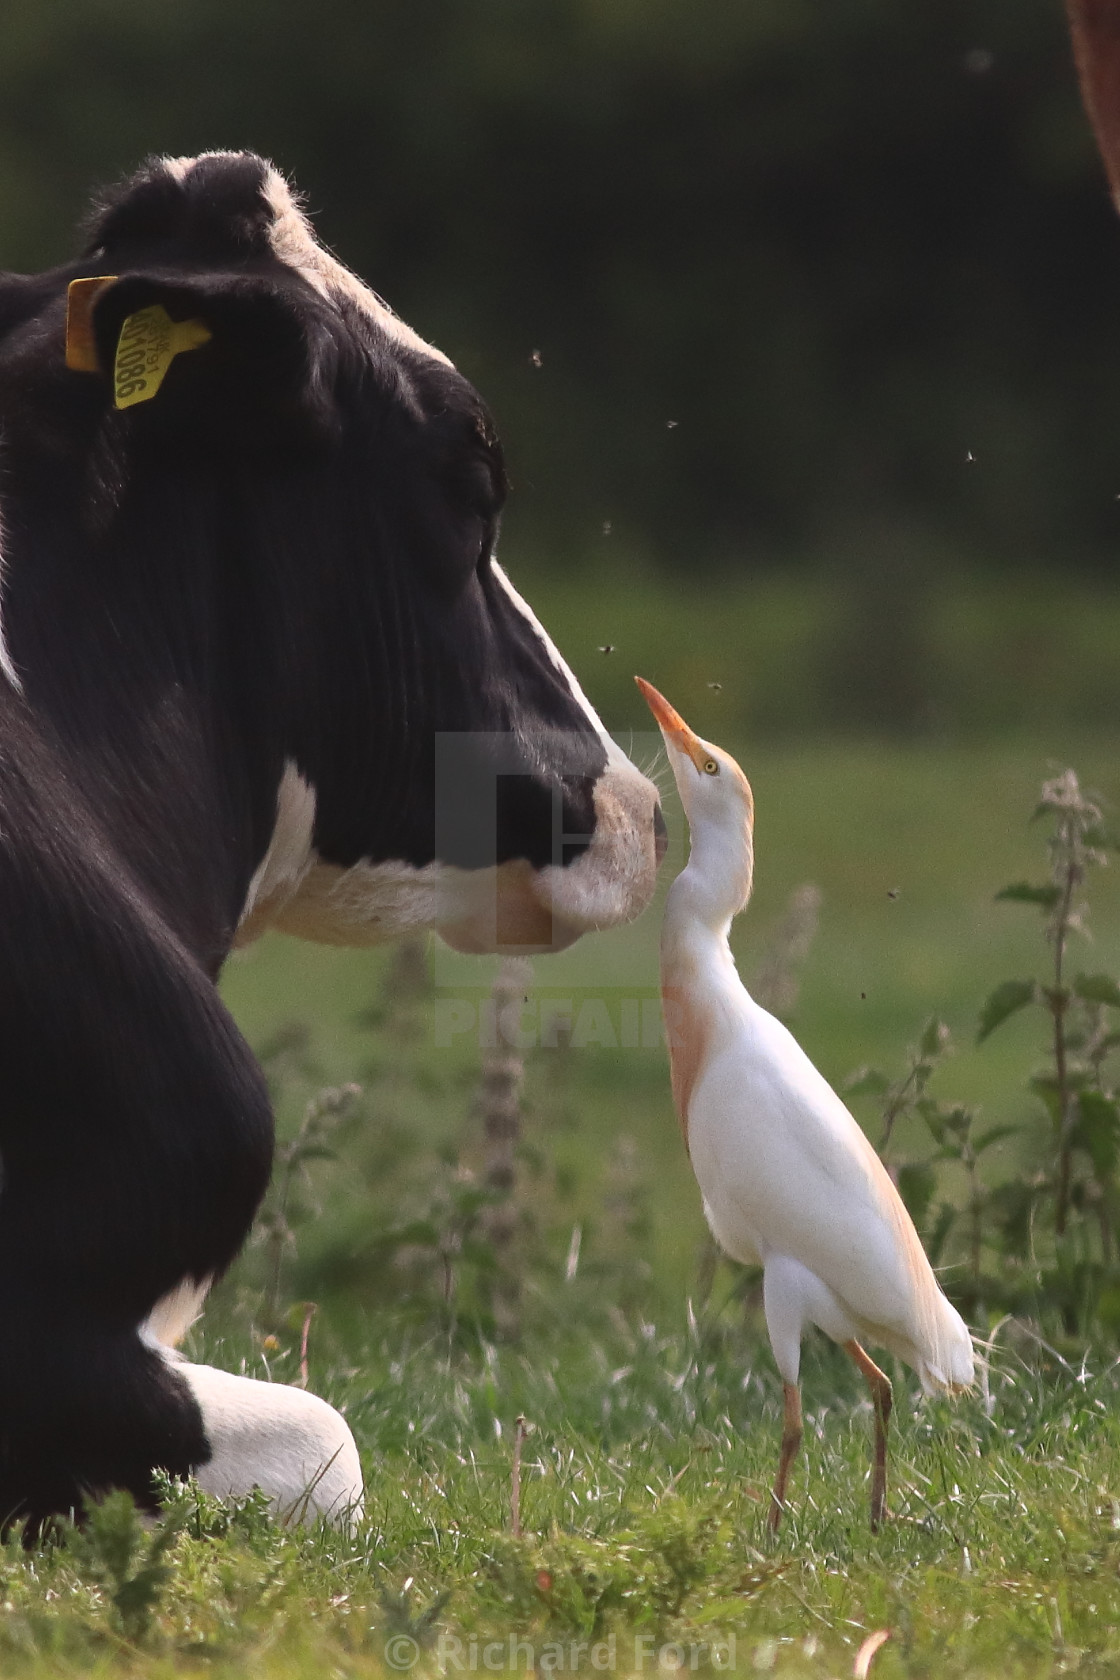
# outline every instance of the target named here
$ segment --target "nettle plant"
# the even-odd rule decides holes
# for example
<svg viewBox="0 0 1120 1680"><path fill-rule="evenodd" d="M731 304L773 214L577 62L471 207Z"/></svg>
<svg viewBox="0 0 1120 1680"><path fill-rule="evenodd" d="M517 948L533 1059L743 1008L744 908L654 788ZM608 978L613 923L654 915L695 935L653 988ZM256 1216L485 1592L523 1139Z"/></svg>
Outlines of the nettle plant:
<svg viewBox="0 0 1120 1680"><path fill-rule="evenodd" d="M918 1045L910 1050L904 1075L892 1082L876 1068L863 1067L847 1081L848 1092L874 1094L880 1101L884 1125L876 1146L897 1183L935 1268L944 1264L947 1257L957 1262L944 1281L954 1299L973 1315L990 1288L984 1272L985 1239L995 1194L980 1171L982 1159L995 1145L1019 1129L1013 1125L1001 1125L978 1130L979 1109L937 1099L929 1091L930 1080L953 1051L949 1027L935 1017L925 1025ZM911 1116L920 1120L936 1146L931 1156L899 1162L892 1159L892 1143L899 1124ZM943 1169L952 1162L964 1175L966 1193L963 1203L937 1194L945 1188Z"/></svg>
<svg viewBox="0 0 1120 1680"><path fill-rule="evenodd" d="M1099 1310L1115 1324L1120 1299L1114 1282L1118 1168L1120 1164L1120 1108L1110 1054L1120 1043L1120 986L1110 974L1079 972L1069 977L1071 941L1087 932L1088 907L1083 892L1091 869L1103 865L1120 844L1103 826L1100 806L1081 790L1076 774L1070 769L1044 784L1034 818L1049 820L1050 881L1039 884L1018 881L1000 890L996 899L1037 907L1042 913L1051 962L1045 976L1006 981L991 993L980 1014L978 1043L1025 1007L1041 1011L1047 1019L1049 1060L1029 1081L1049 1129L1041 1154L1049 1163L1028 1179L1003 1189L1001 1214L1005 1246L1027 1258L1033 1246L1043 1259L1039 1280L1045 1297L1060 1309L1065 1329L1075 1331Z"/></svg>
<svg viewBox="0 0 1120 1680"><path fill-rule="evenodd" d="M1012 1017L1029 1008L1044 1017L1047 1060L1028 1080L1032 1101L1020 1122L981 1128L978 1109L936 1099L928 1087L952 1048L948 1028L936 1018L927 1024L902 1076L892 1083L875 1069L861 1069L849 1082L848 1090L872 1092L880 1099L884 1124L878 1147L887 1160L898 1122L914 1116L933 1140L933 1154L891 1167L935 1265L945 1266L945 1285L975 1323L997 1312L1025 1313L1072 1337L1097 1328L1120 1330L1120 1270L1114 1233L1120 1198L1120 1101L1111 1054L1120 1043L1120 986L1110 974L1078 972L1070 978L1072 941L1087 934L1086 880L1120 844L1104 827L1099 803L1083 792L1072 769L1044 783L1033 820L1048 820L1049 881L1010 883L995 898L1040 910L1050 959L1041 975L1004 981L988 996L980 1012L976 1042L981 1043ZM995 1147L1015 1138L1012 1172L1001 1177ZM964 1197L942 1195L953 1167L964 1184Z"/></svg>

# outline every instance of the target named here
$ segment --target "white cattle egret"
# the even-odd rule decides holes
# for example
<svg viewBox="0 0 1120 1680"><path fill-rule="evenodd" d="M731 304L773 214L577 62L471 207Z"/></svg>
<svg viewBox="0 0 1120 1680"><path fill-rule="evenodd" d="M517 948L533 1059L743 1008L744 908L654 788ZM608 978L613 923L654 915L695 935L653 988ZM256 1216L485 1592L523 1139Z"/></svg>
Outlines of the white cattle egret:
<svg viewBox="0 0 1120 1680"><path fill-rule="evenodd" d="M857 1123L784 1026L752 999L737 974L728 939L731 923L750 898L753 872L753 795L748 781L730 755L699 738L650 683L636 680L659 725L690 828L691 856L668 894L661 943L661 976L674 1098L708 1222L719 1245L738 1262L762 1266L764 1308L770 1341L784 1386L784 1430L769 1519L776 1530L785 1507L788 1476L803 1437L799 1373L802 1329L813 1324L847 1350L868 1383L875 1415L875 1447L870 1522L877 1529L885 1513L887 1437L892 1385L863 1349L864 1340L884 1347L914 1368L926 1393L962 1391L973 1380L973 1347L969 1330L939 1287L911 1220L887 1172Z"/></svg>

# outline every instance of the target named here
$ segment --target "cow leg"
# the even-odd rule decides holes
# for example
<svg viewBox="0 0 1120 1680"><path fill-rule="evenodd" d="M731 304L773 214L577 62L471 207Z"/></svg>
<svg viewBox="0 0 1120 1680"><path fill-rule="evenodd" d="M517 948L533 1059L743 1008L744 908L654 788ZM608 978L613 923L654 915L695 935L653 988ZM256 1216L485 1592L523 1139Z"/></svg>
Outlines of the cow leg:
<svg viewBox="0 0 1120 1680"><path fill-rule="evenodd" d="M200 1408L183 1376L140 1333L155 1304L187 1279L200 1283L223 1272L243 1242L266 1184L271 1160L272 1119L262 1075L208 979L94 842L63 843L18 777L0 774L0 1065L5 1079L0 1117L0 1326L0 1522L79 1507L87 1493L118 1486L151 1503L153 1467L184 1476L211 1456Z"/></svg>
<svg viewBox="0 0 1120 1680"><path fill-rule="evenodd" d="M356 1445L346 1420L321 1398L294 1386L251 1379L205 1366L190 1365L169 1354L199 1405L212 1456L197 1474L202 1489L218 1497L242 1496L257 1488L264 1492L278 1520L288 1523L312 1522L322 1517L336 1526L349 1527L362 1516L363 1482Z"/></svg>

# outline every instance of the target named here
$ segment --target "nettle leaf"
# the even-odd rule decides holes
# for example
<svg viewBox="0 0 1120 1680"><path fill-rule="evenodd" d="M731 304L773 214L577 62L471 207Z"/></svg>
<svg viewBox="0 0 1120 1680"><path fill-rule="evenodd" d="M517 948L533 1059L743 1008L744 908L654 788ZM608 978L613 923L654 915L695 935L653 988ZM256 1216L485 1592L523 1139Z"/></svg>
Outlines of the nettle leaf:
<svg viewBox="0 0 1120 1680"><path fill-rule="evenodd" d="M996 901L1011 901L1037 904L1052 909L1061 898L1061 889L1055 884L1035 885L1024 882L1009 884L994 895Z"/></svg>
<svg viewBox="0 0 1120 1680"><path fill-rule="evenodd" d="M1105 974L1091 975L1078 975L1073 984L1073 991L1076 996L1086 1001L1093 1002L1120 1009L1120 986L1114 978Z"/></svg>
<svg viewBox="0 0 1120 1680"><path fill-rule="evenodd" d="M1010 980L999 985L989 996L981 1009L976 1042L981 1043L1000 1025L1013 1014L1036 999L1038 990L1035 980Z"/></svg>
<svg viewBox="0 0 1120 1680"><path fill-rule="evenodd" d="M988 1129L975 1140L973 1145L974 1153L979 1155L1005 1138L1014 1135L1023 1129L1016 1124L1001 1124Z"/></svg>
<svg viewBox="0 0 1120 1680"><path fill-rule="evenodd" d="M931 1164L923 1162L906 1164L898 1171L898 1190L916 1226L920 1226L924 1220L937 1185L937 1175Z"/></svg>
<svg viewBox="0 0 1120 1680"><path fill-rule="evenodd" d="M946 1127L957 1136L963 1137L968 1133L973 1119L973 1111L967 1107L959 1106L952 1106L945 1111L944 1117Z"/></svg>
<svg viewBox="0 0 1120 1680"><path fill-rule="evenodd" d="M925 1245L930 1264L936 1267L939 1263L946 1242L957 1217L957 1210L947 1203L941 1203L936 1221L926 1237Z"/></svg>
<svg viewBox="0 0 1120 1680"><path fill-rule="evenodd" d="M1056 1073L1052 1069L1044 1068L1029 1077L1028 1086L1037 1093L1044 1096L1051 1094L1056 1097L1060 1095L1061 1089ZM1069 1064L1066 1070L1065 1087L1067 1091L1078 1091L1089 1087L1093 1078L1089 1069L1079 1064Z"/></svg>
<svg viewBox="0 0 1120 1680"><path fill-rule="evenodd" d="M1030 1248L1033 1216L1038 1196L1036 1187L1021 1180L1011 1180L994 1188L989 1201L992 1217L1001 1234L1004 1251L1014 1258L1026 1258Z"/></svg>
<svg viewBox="0 0 1120 1680"><path fill-rule="evenodd" d="M917 1111L925 1121L936 1143L940 1144L944 1142L946 1127L945 1116L941 1105L931 1098L925 1098L915 1105Z"/></svg>
<svg viewBox="0 0 1120 1680"><path fill-rule="evenodd" d="M1071 1132L1071 1142L1090 1156L1095 1177L1100 1181L1106 1181L1114 1174L1120 1152L1120 1110L1116 1101L1095 1090L1084 1090L1079 1093L1077 1100L1077 1118Z"/></svg>

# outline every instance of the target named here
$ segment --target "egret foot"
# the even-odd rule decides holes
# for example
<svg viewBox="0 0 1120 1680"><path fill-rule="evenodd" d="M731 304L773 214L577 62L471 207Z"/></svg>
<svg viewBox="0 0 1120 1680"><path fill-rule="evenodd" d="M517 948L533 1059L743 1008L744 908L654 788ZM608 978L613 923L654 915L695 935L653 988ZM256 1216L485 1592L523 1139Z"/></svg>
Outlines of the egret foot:
<svg viewBox="0 0 1120 1680"><path fill-rule="evenodd" d="M893 1400L892 1384L857 1341L851 1340L843 1345L863 1375L869 1388L875 1415L875 1444L871 1494L870 1525L872 1532L877 1532L886 1515L887 1473L887 1439Z"/></svg>
<svg viewBox="0 0 1120 1680"><path fill-rule="evenodd" d="M771 1533L777 1533L785 1507L787 1486L790 1469L800 1447L803 1434L802 1406L799 1385L786 1383L783 1387L784 1397L784 1423L779 1466L772 1494L772 1501L767 1521Z"/></svg>

